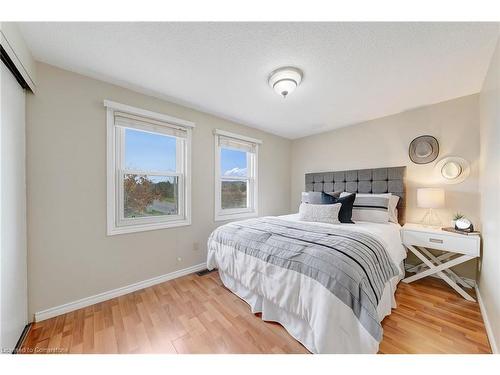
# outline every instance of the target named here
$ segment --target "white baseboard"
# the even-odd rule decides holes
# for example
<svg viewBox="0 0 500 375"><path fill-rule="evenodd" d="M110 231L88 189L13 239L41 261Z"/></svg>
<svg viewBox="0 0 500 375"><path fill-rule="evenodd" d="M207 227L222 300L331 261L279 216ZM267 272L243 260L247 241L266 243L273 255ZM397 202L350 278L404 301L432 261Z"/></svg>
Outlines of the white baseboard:
<svg viewBox="0 0 500 375"><path fill-rule="evenodd" d="M41 321L63 314L89 306L101 302L120 296L151 286L205 269L206 267L206 263L202 263L197 265L176 271L150 279L139 282L115 289L58 306L53 307L42 311L36 312L34 316L35 323Z"/></svg>
<svg viewBox="0 0 500 375"><path fill-rule="evenodd" d="M485 306L481 296L480 291L477 285L476 284L475 291L476 289L476 294L480 309L483 320L492 351L495 354L499 354L498 347L494 337L491 325L487 315Z"/></svg>
<svg viewBox="0 0 500 375"><path fill-rule="evenodd" d="M476 285L476 280L464 277L462 277L459 275L466 283L475 287L477 284ZM410 263L405 263L405 270L407 270L415 266L416 265L408 264ZM428 277L440 278L438 275L434 274L432 275L431 275Z"/></svg>

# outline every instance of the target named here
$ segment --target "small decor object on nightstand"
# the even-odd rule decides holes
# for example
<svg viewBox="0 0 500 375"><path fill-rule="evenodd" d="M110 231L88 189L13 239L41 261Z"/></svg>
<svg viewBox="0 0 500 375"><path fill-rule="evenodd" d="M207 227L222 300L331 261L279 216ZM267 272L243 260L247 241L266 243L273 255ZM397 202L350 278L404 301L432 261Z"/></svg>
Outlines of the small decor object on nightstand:
<svg viewBox="0 0 500 375"><path fill-rule="evenodd" d="M464 217L461 218L457 220L456 219L455 228L458 230L466 232L472 232L475 230L474 229L473 225L470 220Z"/></svg>
<svg viewBox="0 0 500 375"><path fill-rule="evenodd" d="M466 231L455 229L455 227L443 227L442 230L448 232L455 233L463 235L478 235L481 233L478 231Z"/></svg>
<svg viewBox="0 0 500 375"><path fill-rule="evenodd" d="M460 213L456 212L458 213L455 213L451 222L451 227L455 228L456 221L464 217L464 215Z"/></svg>

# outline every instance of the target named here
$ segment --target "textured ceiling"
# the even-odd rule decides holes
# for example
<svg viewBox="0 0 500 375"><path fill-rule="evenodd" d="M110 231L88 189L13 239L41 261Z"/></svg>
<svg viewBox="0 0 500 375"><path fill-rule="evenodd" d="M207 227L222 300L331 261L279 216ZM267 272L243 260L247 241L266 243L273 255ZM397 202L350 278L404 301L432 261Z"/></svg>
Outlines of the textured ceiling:
<svg viewBox="0 0 500 375"><path fill-rule="evenodd" d="M500 24L468 23L19 23L22 33L37 60L157 96L282 136L295 138L400 112L409 109L479 92L492 54ZM269 73L279 66L296 66L304 71L304 80L298 89L284 100L266 85Z"/></svg>

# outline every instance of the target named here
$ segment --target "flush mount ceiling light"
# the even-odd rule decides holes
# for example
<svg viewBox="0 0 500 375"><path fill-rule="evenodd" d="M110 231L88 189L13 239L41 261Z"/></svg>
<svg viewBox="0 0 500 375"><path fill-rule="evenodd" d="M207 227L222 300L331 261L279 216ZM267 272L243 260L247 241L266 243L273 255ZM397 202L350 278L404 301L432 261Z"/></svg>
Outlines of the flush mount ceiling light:
<svg viewBox="0 0 500 375"><path fill-rule="evenodd" d="M302 72L300 69L292 67L284 67L276 70L272 72L269 78L268 82L272 89L284 98L286 98L290 93L294 91L297 86L301 83L302 77Z"/></svg>

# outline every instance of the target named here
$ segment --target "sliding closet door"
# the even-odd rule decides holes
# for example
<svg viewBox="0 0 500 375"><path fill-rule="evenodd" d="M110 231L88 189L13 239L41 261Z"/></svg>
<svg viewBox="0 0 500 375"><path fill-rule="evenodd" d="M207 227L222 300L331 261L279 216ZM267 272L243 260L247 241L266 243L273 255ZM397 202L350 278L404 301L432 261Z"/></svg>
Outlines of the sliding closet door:
<svg viewBox="0 0 500 375"><path fill-rule="evenodd" d="M1 155L0 178L0 207L1 211L0 226L0 237L1 241L0 258L0 346L3 353L13 350L27 322L27 268L26 223L26 192L25 169L25 92L4 64L0 61L1 69L1 108L0 151Z"/></svg>

